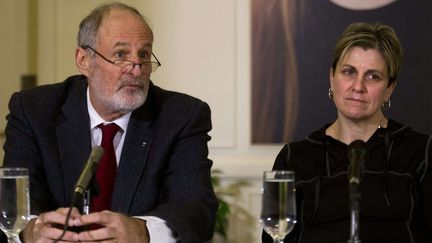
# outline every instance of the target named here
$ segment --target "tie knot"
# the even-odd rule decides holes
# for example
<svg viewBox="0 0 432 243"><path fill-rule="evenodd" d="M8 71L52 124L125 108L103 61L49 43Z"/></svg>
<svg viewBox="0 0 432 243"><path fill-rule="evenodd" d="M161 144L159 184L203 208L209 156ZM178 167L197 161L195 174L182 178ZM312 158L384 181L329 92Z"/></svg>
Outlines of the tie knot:
<svg viewBox="0 0 432 243"><path fill-rule="evenodd" d="M111 141L115 138L114 137L119 130L120 128L117 124L113 123L109 123L111 124L102 125L104 124L99 124L98 126L102 131L102 138L105 140Z"/></svg>

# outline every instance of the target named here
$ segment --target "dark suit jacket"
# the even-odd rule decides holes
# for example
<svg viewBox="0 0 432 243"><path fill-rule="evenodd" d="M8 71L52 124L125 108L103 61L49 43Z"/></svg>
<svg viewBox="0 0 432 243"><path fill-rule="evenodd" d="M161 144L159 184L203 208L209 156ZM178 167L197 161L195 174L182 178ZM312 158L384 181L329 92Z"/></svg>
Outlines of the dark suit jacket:
<svg viewBox="0 0 432 243"><path fill-rule="evenodd" d="M154 216L164 219L169 226L182 242L202 242L212 237L217 205L210 178L210 170L212 163L208 158L207 142L211 139L208 133L211 129L210 109L206 103L187 95L164 90L151 84L146 102L131 115L119 164L112 201L112 210L128 215L145 216ZM72 76L61 83L41 86L13 94L9 104L10 111L7 118L4 166L23 166L29 168L30 178L31 212L36 214L69 206L73 189L91 149L89 119L86 100L87 79L83 76Z"/></svg>

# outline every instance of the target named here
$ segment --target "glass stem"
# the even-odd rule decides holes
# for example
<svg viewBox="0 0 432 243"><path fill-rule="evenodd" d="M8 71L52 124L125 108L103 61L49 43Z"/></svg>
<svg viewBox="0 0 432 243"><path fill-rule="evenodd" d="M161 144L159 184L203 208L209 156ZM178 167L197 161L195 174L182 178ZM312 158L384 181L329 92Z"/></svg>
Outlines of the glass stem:
<svg viewBox="0 0 432 243"><path fill-rule="evenodd" d="M20 240L18 235L9 235L8 238L8 243L22 243L21 240Z"/></svg>

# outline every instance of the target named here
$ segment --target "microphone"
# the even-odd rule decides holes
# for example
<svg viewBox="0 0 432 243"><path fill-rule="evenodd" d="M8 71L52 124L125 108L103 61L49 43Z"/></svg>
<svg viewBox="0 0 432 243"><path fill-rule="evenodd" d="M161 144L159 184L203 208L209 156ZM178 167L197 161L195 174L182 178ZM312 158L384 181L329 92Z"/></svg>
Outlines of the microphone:
<svg viewBox="0 0 432 243"><path fill-rule="evenodd" d="M350 204L351 212L350 237L347 243L361 243L359 236L359 218L360 202L361 194L359 189L360 183L364 168L366 153L366 143L360 140L356 140L348 145L348 158L350 162L348 169L349 193Z"/></svg>
<svg viewBox="0 0 432 243"><path fill-rule="evenodd" d="M360 183L364 168L366 153L366 143L360 140L354 140L348 147L348 156L350 163L348 170L348 178L349 184L353 183L359 185Z"/></svg>
<svg viewBox="0 0 432 243"><path fill-rule="evenodd" d="M96 171L98 164L104 153L104 149L99 146L95 146L90 153L89 157L87 161L84 165L79 178L74 188L70 207L69 208L64 225L62 226L63 230L61 235L52 242L56 243L62 239L68 229L68 221L70 217L72 209L74 206L83 214L83 204L86 191ZM70 230L76 232L80 232L86 227L70 227Z"/></svg>
<svg viewBox="0 0 432 243"><path fill-rule="evenodd" d="M83 168L79 178L75 186L72 199L71 206L76 206L79 210L81 207L84 199L85 193L96 171L98 163L102 157L104 153L104 149L99 146L95 146L92 150L86 163Z"/></svg>

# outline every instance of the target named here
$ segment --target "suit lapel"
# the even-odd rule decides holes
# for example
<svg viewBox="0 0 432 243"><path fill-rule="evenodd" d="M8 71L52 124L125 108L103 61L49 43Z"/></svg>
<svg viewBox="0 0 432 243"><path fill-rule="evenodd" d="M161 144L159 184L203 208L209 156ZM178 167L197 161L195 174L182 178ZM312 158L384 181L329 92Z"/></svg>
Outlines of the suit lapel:
<svg viewBox="0 0 432 243"><path fill-rule="evenodd" d="M88 114L86 96L87 82L80 80L75 80L63 106L56 130L57 137L64 182L64 205L70 204L73 188L81 172L83 165L87 158L91 150L90 119ZM150 91L153 85L151 85L148 98L144 105L133 112L129 121L121 156L114 189L113 193L112 210L117 212L128 213L132 203L137 188L144 172L145 167L147 163L148 153L152 142L153 131L149 128L154 118L154 112L151 104Z"/></svg>
<svg viewBox="0 0 432 243"><path fill-rule="evenodd" d="M62 108L62 115L56 128L56 132L58 140L58 145L62 168L64 181L64 203L66 204L70 203L72 191L82 169L83 164L86 161L91 149L91 140L88 114L86 100L86 83L79 80L75 80L72 85L71 89Z"/></svg>
<svg viewBox="0 0 432 243"><path fill-rule="evenodd" d="M148 101L144 105L132 113L128 126L117 173L116 181L112 201L112 210L128 214L137 188L143 175L147 163L148 153L151 146L153 134L154 134L150 127L153 118L153 113Z"/></svg>

